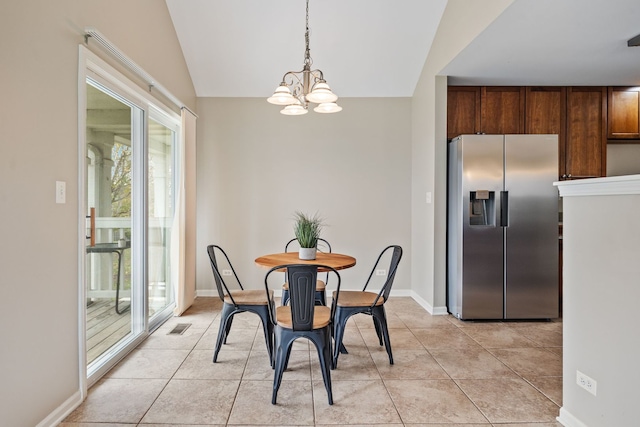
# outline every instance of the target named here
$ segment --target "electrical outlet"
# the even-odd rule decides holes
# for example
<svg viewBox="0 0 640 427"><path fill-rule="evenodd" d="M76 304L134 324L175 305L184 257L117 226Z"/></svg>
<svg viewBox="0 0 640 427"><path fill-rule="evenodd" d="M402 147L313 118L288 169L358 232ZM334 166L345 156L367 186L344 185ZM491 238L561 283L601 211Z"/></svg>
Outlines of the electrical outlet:
<svg viewBox="0 0 640 427"><path fill-rule="evenodd" d="M223 269L222 271L222 275L224 276L228 276L232 275L232 271L228 269Z"/></svg>
<svg viewBox="0 0 640 427"><path fill-rule="evenodd" d="M576 382L578 385L586 390L590 393L596 396L597 382L585 374L579 371L576 371L577 375L576 378Z"/></svg>
<svg viewBox="0 0 640 427"><path fill-rule="evenodd" d="M386 270L384 269L377 269L376 272L376 276L385 276L386 274Z"/></svg>

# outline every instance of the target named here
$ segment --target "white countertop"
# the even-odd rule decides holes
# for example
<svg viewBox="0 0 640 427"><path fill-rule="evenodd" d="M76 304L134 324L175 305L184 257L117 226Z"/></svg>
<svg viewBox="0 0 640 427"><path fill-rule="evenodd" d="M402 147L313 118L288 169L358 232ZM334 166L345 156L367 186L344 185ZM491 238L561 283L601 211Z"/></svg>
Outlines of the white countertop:
<svg viewBox="0 0 640 427"><path fill-rule="evenodd" d="M640 175L626 175L624 176L617 176L597 178L570 180L554 182L553 186L557 186L561 197L584 196L621 195L627 195L640 194Z"/></svg>

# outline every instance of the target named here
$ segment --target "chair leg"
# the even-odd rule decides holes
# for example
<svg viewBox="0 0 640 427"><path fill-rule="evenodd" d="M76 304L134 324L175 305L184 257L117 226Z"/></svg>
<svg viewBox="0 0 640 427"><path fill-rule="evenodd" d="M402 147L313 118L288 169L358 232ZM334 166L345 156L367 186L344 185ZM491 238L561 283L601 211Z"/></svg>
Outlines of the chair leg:
<svg viewBox="0 0 640 427"><path fill-rule="evenodd" d="M379 345L382 346L383 344L383 338L381 332L381 328L378 319L374 316L372 316L375 330L377 335L379 339Z"/></svg>
<svg viewBox="0 0 640 427"><path fill-rule="evenodd" d="M330 327L327 327L322 330L313 331L309 336L310 339L314 344L318 353L319 361L320 366L326 391L327 391L329 405L333 405L332 391L330 370L332 366L331 355L331 336Z"/></svg>
<svg viewBox="0 0 640 427"><path fill-rule="evenodd" d="M389 362L392 366L394 364L393 359L388 328L385 311L383 306L379 306L374 309L372 313L374 317L379 323L383 338L385 347L389 358Z"/></svg>
<svg viewBox="0 0 640 427"><path fill-rule="evenodd" d="M223 308L221 314L220 325L213 357L213 363L217 363L217 357L223 343L226 343L226 340L235 309L232 305L227 304L223 304ZM226 327L228 323L229 327Z"/></svg>
<svg viewBox="0 0 640 427"><path fill-rule="evenodd" d="M223 343L226 344L227 344L227 339L232 325L233 319L233 314L229 316L227 321L226 322L225 334Z"/></svg>
<svg viewBox="0 0 640 427"><path fill-rule="evenodd" d="M281 305L287 305L289 302L289 292L287 289L283 289L281 297Z"/></svg>
<svg viewBox="0 0 640 427"><path fill-rule="evenodd" d="M274 363L275 367L273 388L272 395L272 404L277 404L277 394L280 386L290 350L293 340L291 335L286 333L282 328L275 326L275 359Z"/></svg>
<svg viewBox="0 0 640 427"><path fill-rule="evenodd" d="M337 368L337 362L339 354L342 353L347 354L347 351L342 342L344 336L344 332L348 318L350 317L350 313L340 307L337 307L335 312L334 323L334 338L333 361L332 367L333 369Z"/></svg>
<svg viewBox="0 0 640 427"><path fill-rule="evenodd" d="M269 318L269 306L260 306L254 311L260 318L262 322L263 330L265 336L265 340L267 349L269 356L270 365L273 366L273 326Z"/></svg>

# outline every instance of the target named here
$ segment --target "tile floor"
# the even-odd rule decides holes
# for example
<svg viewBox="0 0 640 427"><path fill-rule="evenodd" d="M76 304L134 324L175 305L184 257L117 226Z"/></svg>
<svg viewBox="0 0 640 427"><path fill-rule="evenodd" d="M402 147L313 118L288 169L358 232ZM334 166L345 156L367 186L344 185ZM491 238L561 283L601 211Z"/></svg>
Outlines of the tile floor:
<svg viewBox="0 0 640 427"><path fill-rule="evenodd" d="M85 402L62 422L63 427L186 426L307 426L311 425L469 427L556 427L562 425L555 420L562 402L562 321L540 322L462 322L450 316L431 316L410 298L393 298L386 304L395 364L391 366L383 347L379 347L371 317L358 315L350 319L344 341L350 354L340 356L337 369L332 372L334 406L328 405L314 347L304 340L296 341L275 406L270 403L273 373L269 365L263 336L257 316L245 313L236 316L227 345L221 351L217 364L211 361L219 321L220 303L217 298L198 298L185 315L169 320L92 388ZM166 334L178 323L192 323L182 336Z"/></svg>

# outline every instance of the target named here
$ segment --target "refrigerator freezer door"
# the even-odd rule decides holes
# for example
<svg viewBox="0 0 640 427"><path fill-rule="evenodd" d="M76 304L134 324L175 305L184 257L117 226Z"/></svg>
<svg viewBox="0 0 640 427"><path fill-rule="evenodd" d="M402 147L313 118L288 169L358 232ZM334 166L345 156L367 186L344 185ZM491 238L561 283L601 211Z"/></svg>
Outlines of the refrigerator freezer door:
<svg viewBox="0 0 640 427"><path fill-rule="evenodd" d="M506 274L505 319L556 318L559 312L558 299L558 197L557 190L553 185L558 175L558 139L556 135L505 135L505 189L509 194L509 206L508 225L505 230L506 238Z"/></svg>
<svg viewBox="0 0 640 427"><path fill-rule="evenodd" d="M500 193L503 189L503 135L465 135L451 142L450 152L458 157L454 162L454 171L450 166L450 173L458 173L458 179L450 183L449 193L450 205L450 223L458 224L453 231L450 227L449 261L450 265L449 290L449 311L458 317L464 319L494 319L503 317L503 229L498 225L499 215ZM451 269L452 262L457 264L457 268Z"/></svg>

